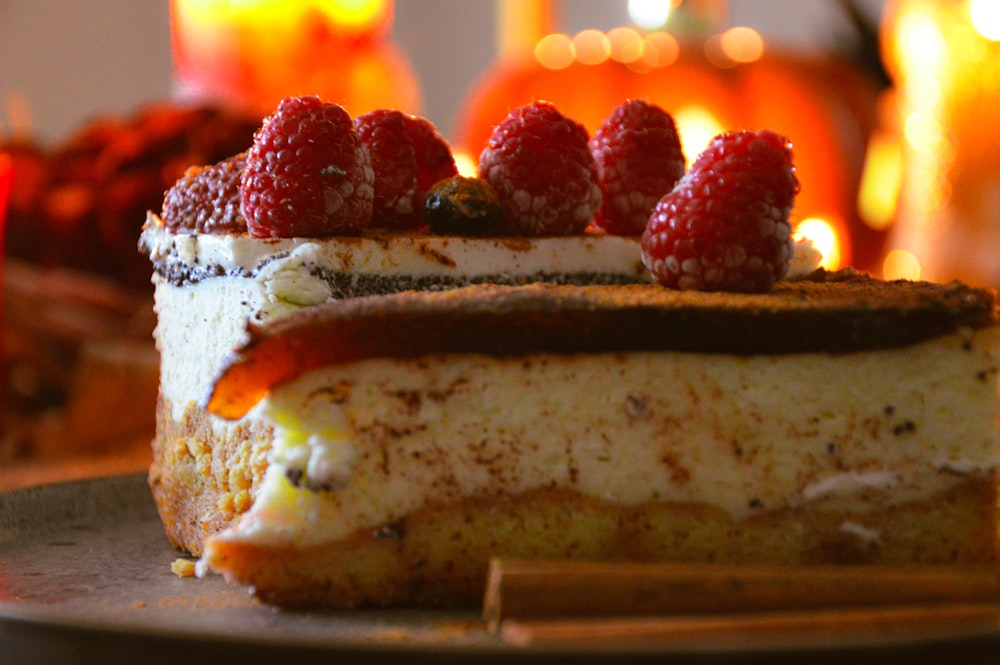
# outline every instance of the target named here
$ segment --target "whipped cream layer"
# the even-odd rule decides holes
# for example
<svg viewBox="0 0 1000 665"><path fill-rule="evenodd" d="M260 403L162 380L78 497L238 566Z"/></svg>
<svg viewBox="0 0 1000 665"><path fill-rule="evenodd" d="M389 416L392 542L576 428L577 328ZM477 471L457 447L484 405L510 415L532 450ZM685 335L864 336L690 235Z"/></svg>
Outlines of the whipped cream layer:
<svg viewBox="0 0 1000 665"><path fill-rule="evenodd" d="M932 497L973 474L993 474L998 461L996 380L998 332L989 329L943 337L906 348L855 353L755 356L662 352L497 357L474 354L429 356L411 362L380 358L320 369L277 388L249 415L270 420L277 427L270 466L253 506L238 525L215 538L303 546L341 539L359 530L379 529L426 505L548 489L569 489L614 503L691 502L717 507L737 519L777 509L808 505L811 510L849 510L855 527L864 529L867 510Z"/></svg>

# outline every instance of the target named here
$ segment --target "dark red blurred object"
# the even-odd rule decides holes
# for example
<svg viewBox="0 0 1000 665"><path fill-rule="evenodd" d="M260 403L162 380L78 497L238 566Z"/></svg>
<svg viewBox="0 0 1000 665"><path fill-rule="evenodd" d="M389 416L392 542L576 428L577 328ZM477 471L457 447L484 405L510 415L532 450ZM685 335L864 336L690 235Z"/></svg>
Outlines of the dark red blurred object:
<svg viewBox="0 0 1000 665"><path fill-rule="evenodd" d="M128 117L100 117L86 124L60 144L49 148L24 140L0 143L0 151L11 153L14 161L15 185L8 212L5 254L43 266L57 266L78 269L111 278L125 286L148 289L151 270L148 262L135 248L148 209L159 213L165 193L189 166L210 164L247 149L252 144L253 133L262 120L209 106L185 106L164 102L147 105Z"/></svg>

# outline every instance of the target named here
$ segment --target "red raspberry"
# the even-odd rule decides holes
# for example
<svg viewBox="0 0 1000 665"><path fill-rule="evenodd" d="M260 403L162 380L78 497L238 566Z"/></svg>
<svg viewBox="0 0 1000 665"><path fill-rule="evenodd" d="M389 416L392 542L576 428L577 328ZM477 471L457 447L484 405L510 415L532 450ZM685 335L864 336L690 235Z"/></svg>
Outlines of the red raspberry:
<svg viewBox="0 0 1000 665"><path fill-rule="evenodd" d="M166 227L174 233L226 234L247 232L246 222L240 211L240 183L247 153L240 153L211 166L190 167L165 196L161 216Z"/></svg>
<svg viewBox="0 0 1000 665"><path fill-rule="evenodd" d="M659 282L673 288L745 292L766 292L786 274L793 249L789 217L799 185L794 173L790 140L771 131L728 133L715 138L673 190L659 202L642 237L642 260Z"/></svg>
<svg viewBox="0 0 1000 665"><path fill-rule="evenodd" d="M373 226L400 229L424 228L423 202L426 191L435 183L458 174L450 147L430 121L395 110L379 109L357 117L353 124L370 152L374 174L374 199Z"/></svg>
<svg viewBox="0 0 1000 665"><path fill-rule="evenodd" d="M255 134L253 146L249 149L242 179L241 196L242 209L250 234L255 237L296 237L359 234L372 222L373 176L369 154L352 124L351 118L341 106L323 103L317 96L285 98Z"/></svg>
<svg viewBox="0 0 1000 665"><path fill-rule="evenodd" d="M597 164L603 196L603 203L594 224L616 235L640 235L644 230L650 215L660 199L671 190L684 173L685 161L681 144L673 118L659 107L641 100L629 100L616 107L594 134L590 144Z"/></svg>
<svg viewBox="0 0 1000 665"><path fill-rule="evenodd" d="M479 157L478 174L495 188L505 209L500 231L504 234L534 236L547 235L565 235L583 232L600 207L602 197L598 181L596 163L589 149L587 132L582 125L562 115L550 102L536 102L516 109L495 128L487 146Z"/></svg>

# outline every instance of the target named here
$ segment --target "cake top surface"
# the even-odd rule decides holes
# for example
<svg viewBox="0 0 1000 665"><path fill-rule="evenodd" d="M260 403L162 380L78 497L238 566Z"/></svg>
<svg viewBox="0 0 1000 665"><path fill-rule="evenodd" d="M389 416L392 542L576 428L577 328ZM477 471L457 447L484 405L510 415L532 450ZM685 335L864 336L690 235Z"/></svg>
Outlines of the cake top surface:
<svg viewBox="0 0 1000 665"><path fill-rule="evenodd" d="M831 273L819 270L807 279L778 283L772 291L760 295L675 290L652 284L577 287L540 284L517 286L476 285L442 292L406 292L394 295L360 298L312 308L262 326L249 326L247 340L225 360L205 405L210 411L227 418L239 418L272 388L315 368L371 358L409 358L438 353L482 353L500 356L536 353L589 353L663 350L744 355L816 352L841 353L905 346L959 331L997 325L997 307L993 291L960 284L878 280L850 270Z"/></svg>
<svg viewBox="0 0 1000 665"><path fill-rule="evenodd" d="M588 232L567 236L531 237L505 236L487 237L454 236L372 229L356 236L334 236L322 238L253 238L245 233L211 234L176 233L169 230L156 215L149 214L140 239L140 249L149 257L158 276L163 281L180 286L222 276L254 277L282 262L304 263L333 273L366 274L385 276L463 275L468 276L523 275L568 272L616 273L636 281L650 281L649 273L640 261L639 237L615 236L598 232Z"/></svg>

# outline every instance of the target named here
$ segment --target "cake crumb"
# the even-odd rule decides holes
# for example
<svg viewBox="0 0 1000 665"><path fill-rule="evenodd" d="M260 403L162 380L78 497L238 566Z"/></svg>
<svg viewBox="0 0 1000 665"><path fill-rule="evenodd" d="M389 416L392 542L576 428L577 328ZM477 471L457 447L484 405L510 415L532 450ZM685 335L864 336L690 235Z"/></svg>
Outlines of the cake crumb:
<svg viewBox="0 0 1000 665"><path fill-rule="evenodd" d="M182 578L193 577L197 577L196 566L196 562L189 559L181 558L177 558L171 565L171 572L178 577Z"/></svg>

